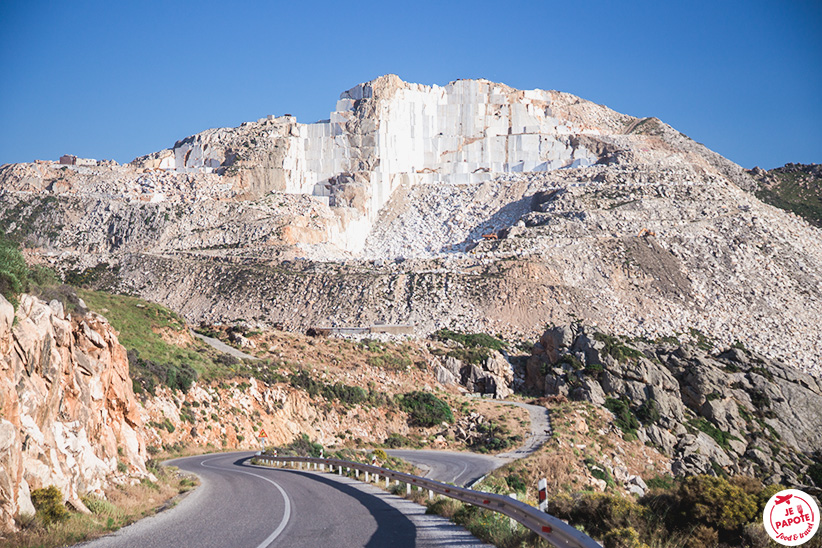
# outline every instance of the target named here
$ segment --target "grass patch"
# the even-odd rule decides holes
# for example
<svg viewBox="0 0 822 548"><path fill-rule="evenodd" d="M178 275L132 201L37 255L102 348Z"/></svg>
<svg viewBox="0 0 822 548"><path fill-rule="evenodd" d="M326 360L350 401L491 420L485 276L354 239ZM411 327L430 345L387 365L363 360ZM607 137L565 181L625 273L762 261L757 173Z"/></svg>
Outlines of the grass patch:
<svg viewBox="0 0 822 548"><path fill-rule="evenodd" d="M237 359L228 359L203 343L190 337L185 320L172 311L160 305L134 297L90 290L78 289L78 294L91 310L106 317L111 325L118 331L119 342L129 351L130 372L137 392L141 389L153 393L155 385L160 384L185 391L196 378L214 379L237 375L241 371Z"/></svg>
<svg viewBox="0 0 822 548"><path fill-rule="evenodd" d="M738 438L715 427L715 426L705 419L700 417L688 421L688 424L694 428L707 434L712 438L724 449L728 450L730 449L729 440L740 440Z"/></svg>

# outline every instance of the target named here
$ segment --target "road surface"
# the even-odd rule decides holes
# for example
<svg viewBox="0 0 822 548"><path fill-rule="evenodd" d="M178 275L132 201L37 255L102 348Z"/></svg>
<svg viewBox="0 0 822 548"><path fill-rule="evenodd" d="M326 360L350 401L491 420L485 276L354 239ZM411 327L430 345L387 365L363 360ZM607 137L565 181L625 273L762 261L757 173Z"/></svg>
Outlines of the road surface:
<svg viewBox="0 0 822 548"><path fill-rule="evenodd" d="M197 338L221 352L232 356L239 359L256 360L260 359L256 357L243 352L232 347L215 338L209 337L196 332L196 331L191 330L191 334Z"/></svg>
<svg viewBox="0 0 822 548"><path fill-rule="evenodd" d="M502 465L533 453L551 436L551 429L548 411L545 407L511 401L503 400L499 402L524 408L529 411L531 422L530 434L523 445L516 449L493 456L467 452L459 452L428 450L387 450L390 455L401 458L422 469L425 477L439 481L462 486L469 486Z"/></svg>
<svg viewBox="0 0 822 548"><path fill-rule="evenodd" d="M387 450L388 454L403 459L421 469L424 477L459 486L465 486L471 484L509 461L492 456L473 453L430 450Z"/></svg>
<svg viewBox="0 0 822 548"><path fill-rule="evenodd" d="M424 507L353 479L308 471L256 467L243 462L254 453L245 452L205 455L177 459L168 463L200 476L202 484L173 508L124 528L106 537L80 545L84 548L172 548L188 547L209 548L258 548L282 546L291 548L348 547L380 548L385 547L487 547L463 529L438 516L424 515Z"/></svg>

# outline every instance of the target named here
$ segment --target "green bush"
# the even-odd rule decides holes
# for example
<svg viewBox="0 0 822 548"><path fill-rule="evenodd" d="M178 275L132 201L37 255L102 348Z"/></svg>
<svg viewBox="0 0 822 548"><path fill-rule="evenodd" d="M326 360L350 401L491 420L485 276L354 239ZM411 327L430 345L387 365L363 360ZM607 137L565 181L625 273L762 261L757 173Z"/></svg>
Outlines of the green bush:
<svg viewBox="0 0 822 548"><path fill-rule="evenodd" d="M333 385L326 384L312 379L306 371L301 371L289 377L292 386L305 390L310 396L315 397L321 396L330 401L337 400L349 405L354 405L366 402L377 403L381 399L359 387L336 383Z"/></svg>
<svg viewBox="0 0 822 548"><path fill-rule="evenodd" d="M321 444L310 441L306 433L302 433L291 442L291 443L280 448L280 455L300 456L319 457L322 451L323 447Z"/></svg>
<svg viewBox="0 0 822 548"><path fill-rule="evenodd" d="M625 362L645 356L642 352L624 344L616 337L600 333L594 333L594 339L604 343L604 352L612 357L619 362Z"/></svg>
<svg viewBox="0 0 822 548"><path fill-rule="evenodd" d="M0 293L10 302L16 307L18 295L27 289L28 282L29 270L17 244L9 240L5 236L5 229L0 237Z"/></svg>
<svg viewBox="0 0 822 548"><path fill-rule="evenodd" d="M154 396L157 384L165 385L172 389L187 392L198 377L197 371L187 364L159 363L146 359L141 358L137 350L132 349L127 352L129 363L129 371L135 393L148 392Z"/></svg>
<svg viewBox="0 0 822 548"><path fill-rule="evenodd" d="M419 426L428 427L436 425L443 422L453 422L454 418L451 410L449 406L446 402L427 392L416 391L406 394L397 396L398 402L401 408L409 414L409 419L411 423Z"/></svg>
<svg viewBox="0 0 822 548"><path fill-rule="evenodd" d="M615 424L627 434L635 438L639 427L639 423L630 408L626 399L606 398L605 407L615 415Z"/></svg>
<svg viewBox="0 0 822 548"><path fill-rule="evenodd" d="M466 348L485 348L495 350L501 350L506 347L506 343L501 340L484 333L477 333L471 334L454 332L447 329L441 329L434 333L435 338L442 341L448 340L452 340L459 343Z"/></svg>
<svg viewBox="0 0 822 548"><path fill-rule="evenodd" d="M757 515L758 507L757 497L746 492L741 487L732 484L726 479L710 476L701 475L686 478L679 486L679 495L681 507L691 518L701 521L705 525L726 531L741 531L742 527Z"/></svg>
<svg viewBox="0 0 822 548"><path fill-rule="evenodd" d="M661 417L659 411L657 403L654 399L648 399L637 409L636 416L639 421L646 426L657 423Z"/></svg>
<svg viewBox="0 0 822 548"><path fill-rule="evenodd" d="M46 524L63 521L69 518L70 514L63 502L63 497L61 491L57 487L52 485L46 488L36 489L31 492L31 499L33 504L40 519Z"/></svg>
<svg viewBox="0 0 822 548"><path fill-rule="evenodd" d="M406 446L411 445L411 441L407 438L397 433L390 433L383 443L386 447L391 448L397 448Z"/></svg>

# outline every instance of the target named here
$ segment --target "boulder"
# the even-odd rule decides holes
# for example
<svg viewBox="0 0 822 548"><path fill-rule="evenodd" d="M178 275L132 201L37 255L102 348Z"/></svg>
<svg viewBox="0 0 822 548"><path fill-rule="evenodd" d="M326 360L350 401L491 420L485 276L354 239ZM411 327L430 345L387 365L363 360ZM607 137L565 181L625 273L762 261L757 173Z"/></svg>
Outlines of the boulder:
<svg viewBox="0 0 822 548"><path fill-rule="evenodd" d="M456 378L452 372L447 368L441 365L437 365L436 370L436 378L439 383L447 385L448 384L456 384Z"/></svg>
<svg viewBox="0 0 822 548"><path fill-rule="evenodd" d="M677 442L677 438L675 435L664 429L652 424L646 427L645 430L648 440L655 446L661 450L666 456L672 456Z"/></svg>

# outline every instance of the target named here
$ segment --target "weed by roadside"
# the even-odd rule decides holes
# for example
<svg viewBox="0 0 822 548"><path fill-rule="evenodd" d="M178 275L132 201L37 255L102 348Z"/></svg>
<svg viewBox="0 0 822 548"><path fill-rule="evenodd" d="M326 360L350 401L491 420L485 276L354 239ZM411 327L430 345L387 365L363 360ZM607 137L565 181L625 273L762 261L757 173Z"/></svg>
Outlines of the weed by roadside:
<svg viewBox="0 0 822 548"><path fill-rule="evenodd" d="M194 488L197 483L192 477L179 473L175 467L157 467L149 466L150 470L157 478L156 482L145 479L136 485L120 486L107 490L105 499L92 494L82 497L83 504L90 510L89 514L72 511L62 502L62 495L55 486L39 490L36 503L37 513L33 516L21 515L17 521L20 531L0 536L0 548L35 547L47 548L70 545L100 537L171 505L175 497Z"/></svg>

